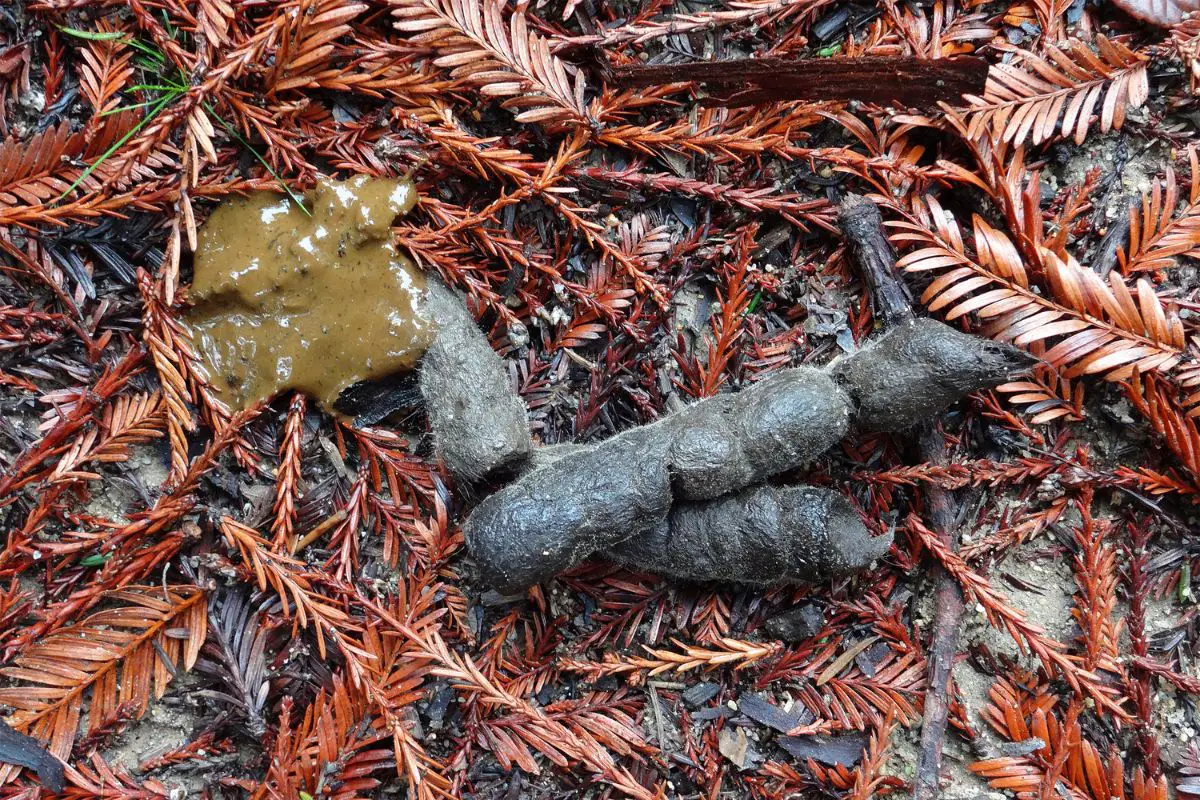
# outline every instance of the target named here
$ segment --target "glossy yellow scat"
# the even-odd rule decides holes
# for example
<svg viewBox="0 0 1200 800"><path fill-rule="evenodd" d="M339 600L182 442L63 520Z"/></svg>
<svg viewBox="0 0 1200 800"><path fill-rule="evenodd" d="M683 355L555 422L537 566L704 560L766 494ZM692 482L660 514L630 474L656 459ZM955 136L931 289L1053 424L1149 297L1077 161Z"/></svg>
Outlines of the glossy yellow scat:
<svg viewBox="0 0 1200 800"><path fill-rule="evenodd" d="M240 411L285 389L303 390L331 410L340 392L352 384L411 368L433 340L436 327L425 309L425 278L390 243L390 225L416 203L412 183L359 176L343 181L322 180L310 196L311 218L282 195L264 192L223 202L200 230L191 295L196 304L187 317L211 381L231 407Z"/></svg>

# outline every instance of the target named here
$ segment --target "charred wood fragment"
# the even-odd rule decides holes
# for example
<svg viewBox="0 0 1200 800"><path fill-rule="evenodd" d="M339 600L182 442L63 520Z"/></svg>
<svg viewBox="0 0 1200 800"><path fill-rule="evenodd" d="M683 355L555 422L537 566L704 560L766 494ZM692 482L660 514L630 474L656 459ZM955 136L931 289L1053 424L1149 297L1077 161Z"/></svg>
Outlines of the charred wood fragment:
<svg viewBox="0 0 1200 800"><path fill-rule="evenodd" d="M877 206L861 196L851 194L844 198L838 208L838 224L842 232L850 256L868 287L874 318L885 327L890 327L913 318L912 297L907 285L894 278L896 257L884 230L881 215Z"/></svg>
<svg viewBox="0 0 1200 800"><path fill-rule="evenodd" d="M65 782L65 772L63 764L35 739L15 731L4 722L0 720L0 762L16 765L34 770L40 783L52 792L59 793L63 791Z"/></svg>
<svg viewBox="0 0 1200 800"><path fill-rule="evenodd" d="M1092 259L1090 266L1101 278L1107 279L1110 272L1118 265L1121 253L1127 248L1131 229L1131 204L1127 202L1121 205L1116 216L1108 226L1107 230L1097 246L1095 254Z"/></svg>

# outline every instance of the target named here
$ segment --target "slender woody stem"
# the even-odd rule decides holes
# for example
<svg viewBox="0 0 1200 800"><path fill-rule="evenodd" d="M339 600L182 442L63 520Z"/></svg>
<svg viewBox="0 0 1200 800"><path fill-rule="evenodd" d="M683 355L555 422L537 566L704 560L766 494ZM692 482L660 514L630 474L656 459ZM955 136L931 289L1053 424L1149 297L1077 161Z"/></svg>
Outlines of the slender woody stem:
<svg viewBox="0 0 1200 800"><path fill-rule="evenodd" d="M962 593L953 578L940 565L937 569L935 596L936 600L934 631L924 708L920 757L913 785L913 800L937 800L940 792L939 779L949 708L948 693L963 611ZM865 198L849 194L839 206L838 220L850 256L869 292L875 316L885 328L913 319L912 295L897 275L895 254L887 240L878 208ZM925 490L926 514L930 527L947 546L958 549L951 532L955 529L955 499L954 492L932 485ZM922 427L916 441L918 456L927 463L945 464L949 458L946 437L934 421Z"/></svg>

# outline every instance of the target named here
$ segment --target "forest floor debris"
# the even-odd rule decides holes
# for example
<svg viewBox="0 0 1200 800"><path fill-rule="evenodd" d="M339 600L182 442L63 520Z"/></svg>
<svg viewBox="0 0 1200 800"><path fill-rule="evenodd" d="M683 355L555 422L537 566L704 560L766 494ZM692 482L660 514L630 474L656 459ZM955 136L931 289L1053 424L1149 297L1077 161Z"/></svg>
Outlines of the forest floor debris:
<svg viewBox="0 0 1200 800"><path fill-rule="evenodd" d="M310 0L94 4L33 0L0 7L0 642L7 722L63 758L68 797L171 797L203 785L212 798L501 797L627 796L867 797L911 792L933 629L934 565L941 564L966 596L941 778L945 798L1061 791L1081 800L1198 794L1195 499L1200 493L1198 290L1200 162L1195 150L1200 26L1181 1L854 4L821 0L503 3L498 0ZM588 445L799 366L818 370L870 341L877 321L836 229L836 200L848 191L873 197L921 313L1042 358L1032 374L960 402L942 421L956 455L948 465L913 460L895 434L853 432L781 483L818 485L864 513L872 533L894 535L894 547L863 575L788 588L686 583L595 559L513 597L490 590L464 545L460 522L491 487L465 487L439 466L419 388L400 382L372 402L373 423L353 427L296 392L238 413L212 392L184 323L199 227L223 199L255 191L309 192L320 177L411 176L419 201L390 231L396 247L462 297L527 409L531 446ZM725 109L692 83L620 89L607 68L755 58L945 57L977 55L990 65L984 91L933 110L781 101ZM957 552L943 546L925 515L930 487L972 490ZM5 765L0 798L26 797L38 778ZM1095 255L1123 205L1129 205L1129 237ZM170 709L170 732L135 727ZM1182 19L1167 30L1138 20Z"/></svg>

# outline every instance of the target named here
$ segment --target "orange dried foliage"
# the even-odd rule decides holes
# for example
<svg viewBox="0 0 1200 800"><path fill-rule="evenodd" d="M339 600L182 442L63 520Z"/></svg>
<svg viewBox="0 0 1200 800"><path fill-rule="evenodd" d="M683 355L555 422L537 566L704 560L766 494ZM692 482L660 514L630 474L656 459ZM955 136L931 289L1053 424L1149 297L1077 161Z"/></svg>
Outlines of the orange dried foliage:
<svg viewBox="0 0 1200 800"><path fill-rule="evenodd" d="M979 776L1022 797L1164 799L1164 768L1152 725L1158 688L1198 694L1200 685L1173 661L1150 654L1144 616L1150 592L1180 586L1178 503L1200 498L1200 373L1188 262L1200 255L1200 170L1192 135L1173 124L1200 76L1195 20L1181 21L1157 43L1107 6L1085 7L1077 23L1067 0L1028 0L999 8L882 2L878 17L815 36L845 6L825 0L743 0L680 14L660 0L634 5L441 0L38 1L25 3L18 39L0 22L0 400L0 505L6 529L0 565L0 628L8 721L69 762L67 797L169 797L168 780L126 772L89 750L140 715L197 660L211 729L144 767L166 771L227 739L260 758L210 778L258 797L365 797L398 778L416 799L496 793L496 765L551 793L580 789L653 800L682 776L697 795L833 792L858 799L903 789L884 767L899 728L921 717L929 632L914 604L927 566L940 564L1043 673L998 680L983 718L1010 743L1042 738L1042 747L975 763ZM542 442L598 437L665 413L672 388L707 397L795 364L829 360L843 327L859 340L874 322L840 255L828 192L874 191L889 218L902 269L930 313L1043 358L1034 373L960 409L962 454L947 465L907 463L896 439L862 436L794 478L842 488L878 526L909 515L892 553L868 574L806 588L685 587L595 562L519 600L482 597L457 522L476 497L443 481L415 416L362 429L329 420L299 397L233 416L208 385L181 317L195 232L217 200L283 183L300 195L323 173L413 176L421 202L395 230L397 244L469 296L472 310L507 360ZM788 102L726 110L683 83L631 92L608 85L605 64L680 58L688 46L708 58L810 54L946 57L978 51L993 63L984 95L920 113ZM714 706L753 689L806 716L794 734L863 737L863 754L850 764L794 759L739 773L720 752L717 723L694 720L678 693L701 679L718 685ZM1093 169L1078 184L1043 198L1044 178L1063 175L1050 144L1093 144L1113 130L1176 151L1132 211L1129 243L1103 278L1087 263L1109 176ZM271 733L249 740L219 703L255 701L235 675L214 679L201 656L211 597L238 583L255 601L241 640L272 665L257 717ZM1053 637L996 586L1048 541L1072 568L1074 633ZM1119 385L1161 449L1109 450L1101 468L1078 446L1108 393L1097 381ZM962 522L973 538L954 553L917 518L927 486L980 493ZM673 304L684 286L713 290L706 353L679 346ZM824 613L819 631L787 646L770 638L766 618L806 603ZM450 723L434 739L414 723L447 691ZM3 767L3 797L32 796L31 776ZM1152 23L1176 17L1183 6L1122 4ZM1188 74L1153 72L1162 99L1148 97L1152 66L1176 55ZM1118 597L1130 597L1127 641ZM1185 759L1181 794L1199 768ZM154 86L181 79L177 97ZM972 452L984 440L1007 454Z"/></svg>

